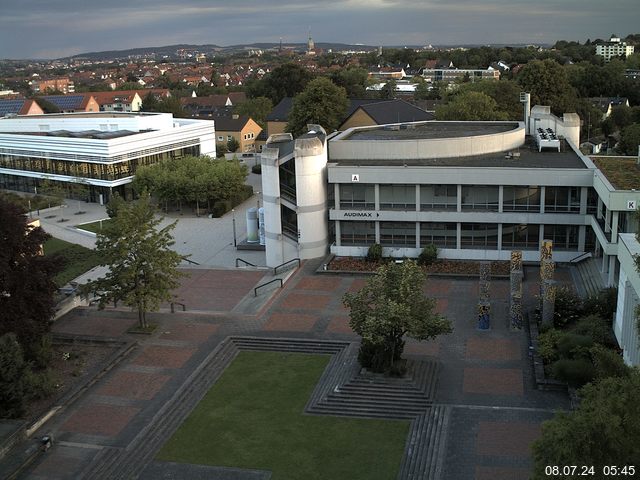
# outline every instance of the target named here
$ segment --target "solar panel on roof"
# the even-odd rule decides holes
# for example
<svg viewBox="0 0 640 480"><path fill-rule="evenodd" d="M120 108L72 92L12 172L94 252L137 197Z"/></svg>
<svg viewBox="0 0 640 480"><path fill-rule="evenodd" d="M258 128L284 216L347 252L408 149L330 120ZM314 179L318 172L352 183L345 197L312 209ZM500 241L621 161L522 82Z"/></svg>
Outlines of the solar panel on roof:
<svg viewBox="0 0 640 480"><path fill-rule="evenodd" d="M64 110L79 108L82 103L84 97L80 95L67 96L57 95L52 96L47 96L41 97L44 99Z"/></svg>
<svg viewBox="0 0 640 480"><path fill-rule="evenodd" d="M14 114L18 114L24 104L25 100L23 99L18 99L14 100L0 100L0 115Z"/></svg>

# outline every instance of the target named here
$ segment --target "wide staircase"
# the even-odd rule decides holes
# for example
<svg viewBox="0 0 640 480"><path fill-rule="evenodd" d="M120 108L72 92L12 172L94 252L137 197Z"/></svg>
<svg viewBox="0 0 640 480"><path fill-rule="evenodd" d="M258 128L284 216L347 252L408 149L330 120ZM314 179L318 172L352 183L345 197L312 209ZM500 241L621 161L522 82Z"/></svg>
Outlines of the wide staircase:
<svg viewBox="0 0 640 480"><path fill-rule="evenodd" d="M584 290L587 297L597 295L601 290L605 288L605 284L603 276L600 272L600 267L602 260L599 258L588 258L576 264L575 265Z"/></svg>

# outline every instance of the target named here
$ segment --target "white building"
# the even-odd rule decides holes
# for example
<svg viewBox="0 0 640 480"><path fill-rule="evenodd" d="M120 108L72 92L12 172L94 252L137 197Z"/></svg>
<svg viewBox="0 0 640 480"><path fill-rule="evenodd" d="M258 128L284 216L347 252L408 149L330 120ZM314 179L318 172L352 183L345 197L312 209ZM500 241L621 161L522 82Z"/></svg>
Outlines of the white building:
<svg viewBox="0 0 640 480"><path fill-rule="evenodd" d="M89 186L91 201L106 201L115 190L123 196L128 196L128 185L132 180L138 166L157 163L167 158L178 158L189 155L206 155L215 156L215 130L213 120L175 119L169 113L108 113L104 112L84 113L36 115L0 118L0 188L34 192L45 179L52 182L79 183Z"/></svg>
<svg viewBox="0 0 640 480"><path fill-rule="evenodd" d="M635 257L640 254L640 246L634 234L621 234L619 243L618 258L620 265L618 288L618 298L616 314L614 325L614 332L619 345L623 350L623 360L630 365L640 365L640 334L636 312L639 303L640 289L640 276L635 265Z"/></svg>
<svg viewBox="0 0 640 480"><path fill-rule="evenodd" d="M604 57L604 59L607 63L612 57L622 56L626 57L634 53L634 46L621 41L619 37L612 35L609 41L600 44L596 44L596 55Z"/></svg>

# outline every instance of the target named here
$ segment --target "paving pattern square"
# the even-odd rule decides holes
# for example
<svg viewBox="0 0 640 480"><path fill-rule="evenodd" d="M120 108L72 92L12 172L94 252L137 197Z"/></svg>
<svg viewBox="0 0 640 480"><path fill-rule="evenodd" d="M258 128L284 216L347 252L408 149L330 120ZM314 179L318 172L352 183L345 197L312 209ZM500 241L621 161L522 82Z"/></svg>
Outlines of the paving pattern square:
<svg viewBox="0 0 640 480"><path fill-rule="evenodd" d="M492 281L490 285L490 295L493 300L508 300L510 295L510 286L508 281L504 281Z"/></svg>
<svg viewBox="0 0 640 480"><path fill-rule="evenodd" d="M489 467L477 466L475 473L475 480L529 480L530 476L529 469L504 467Z"/></svg>
<svg viewBox="0 0 640 480"><path fill-rule="evenodd" d="M165 368L180 368L189 360L196 350L195 348L177 347L151 345L144 348L142 352L131 362L137 365L158 367Z"/></svg>
<svg viewBox="0 0 640 480"><path fill-rule="evenodd" d="M307 332L311 330L318 319L318 317L311 315L288 313L274 313L269 319L265 325L263 330L270 331L284 331Z"/></svg>
<svg viewBox="0 0 640 480"><path fill-rule="evenodd" d="M41 462L34 469L32 474L48 480L66 479L71 478L76 478L83 465L87 460L87 458L82 458L77 455L67 455L57 452L55 456L49 455L45 455ZM96 453L86 449L86 457Z"/></svg>
<svg viewBox="0 0 640 480"><path fill-rule="evenodd" d="M355 278L349 288L348 291L352 293L361 290L366 284L368 279L364 278Z"/></svg>
<svg viewBox="0 0 640 480"><path fill-rule="evenodd" d="M60 428L65 431L90 435L96 435L112 437L116 436L141 409L129 406L118 406L98 404L90 404L77 408L71 416Z"/></svg>
<svg viewBox="0 0 640 480"><path fill-rule="evenodd" d="M318 310L324 310L332 299L332 297L328 295L319 295L299 293L290 293L280 304L281 308L299 309Z"/></svg>
<svg viewBox="0 0 640 480"><path fill-rule="evenodd" d="M440 354L440 339L436 339L434 340L424 341L420 342L412 341L407 341L405 345L404 352L405 354L410 355L431 356L436 357Z"/></svg>
<svg viewBox="0 0 640 480"><path fill-rule="evenodd" d="M494 395L523 395L523 373L521 369L480 368L471 368L469 367L464 369L463 378L463 393L470 393Z"/></svg>
<svg viewBox="0 0 640 480"><path fill-rule="evenodd" d="M229 311L238 304L243 297L252 290L264 275L264 272L252 271L183 269L183 271L191 275L181 279L181 286L172 292L180 301L186 304L187 310Z"/></svg>
<svg viewBox="0 0 640 480"><path fill-rule="evenodd" d="M165 340L171 340L184 341L196 343L204 343L211 335L215 334L220 327L218 324L207 324L188 322L171 321L165 324L159 338Z"/></svg>
<svg viewBox="0 0 640 480"><path fill-rule="evenodd" d="M305 277L296 285L296 289L303 290L314 290L330 292L334 291L339 288L342 282L342 279L338 277Z"/></svg>
<svg viewBox="0 0 640 480"><path fill-rule="evenodd" d="M476 443L476 451L479 455L502 456L522 456L526 457L530 456L530 446L541 434L541 427L539 424L516 422L496 422L480 421L478 427L478 433Z"/></svg>
<svg viewBox="0 0 640 480"><path fill-rule="evenodd" d="M446 298L439 298L437 299L436 300L436 306L435 308L436 312L442 315L445 315L447 311L449 303L449 300Z"/></svg>
<svg viewBox="0 0 640 480"><path fill-rule="evenodd" d="M516 340L512 339L479 337L475 336L468 339L466 345L466 358L493 361L516 361L521 359L521 352L520 343Z"/></svg>
<svg viewBox="0 0 640 480"><path fill-rule="evenodd" d="M445 296L449 294L452 286L452 281L440 279L428 278L423 289L426 295L430 297L439 296Z"/></svg>
<svg viewBox="0 0 640 480"><path fill-rule="evenodd" d="M130 318L125 318L94 316L75 315L70 317L66 317L61 321L55 323L52 329L54 333L64 333L80 335L104 336L107 337L118 337L124 334L131 327L137 325L137 321Z"/></svg>
<svg viewBox="0 0 640 480"><path fill-rule="evenodd" d="M350 317L347 315L339 315L332 317L326 329L327 332L333 333L348 334L355 335L349 325Z"/></svg>
<svg viewBox="0 0 640 480"><path fill-rule="evenodd" d="M118 371L106 381L106 383L96 392L100 395L104 395L122 397L131 399L146 400L153 398L171 376L166 375L142 373L138 372Z"/></svg>

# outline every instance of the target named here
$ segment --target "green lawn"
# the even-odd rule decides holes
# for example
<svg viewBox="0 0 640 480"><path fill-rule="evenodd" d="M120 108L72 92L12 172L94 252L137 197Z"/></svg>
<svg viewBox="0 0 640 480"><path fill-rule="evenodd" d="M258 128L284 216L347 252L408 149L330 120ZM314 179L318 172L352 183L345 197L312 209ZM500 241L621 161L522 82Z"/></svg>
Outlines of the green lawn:
<svg viewBox="0 0 640 480"><path fill-rule="evenodd" d="M75 226L76 228L84 230L95 233L99 233L101 230L101 223L103 228L105 227L113 221L110 219L105 219L105 220L88 223Z"/></svg>
<svg viewBox="0 0 640 480"><path fill-rule="evenodd" d="M272 480L331 480L344 479L355 480L396 479L409 429L409 421L357 419L303 414L304 406L329 360L329 356L264 352L241 352L169 441L161 449L157 458L164 461L267 470L273 471Z"/></svg>
<svg viewBox="0 0 640 480"><path fill-rule="evenodd" d="M100 258L97 253L93 250L55 238L51 238L43 245L45 255L49 255L60 254L65 260L64 268L54 279L55 283L60 287L99 264Z"/></svg>

